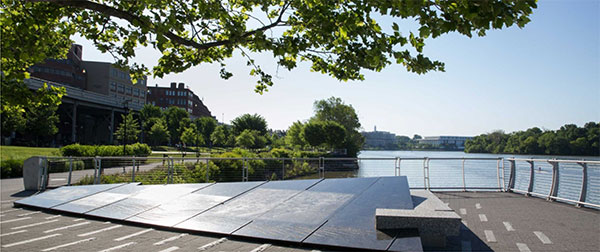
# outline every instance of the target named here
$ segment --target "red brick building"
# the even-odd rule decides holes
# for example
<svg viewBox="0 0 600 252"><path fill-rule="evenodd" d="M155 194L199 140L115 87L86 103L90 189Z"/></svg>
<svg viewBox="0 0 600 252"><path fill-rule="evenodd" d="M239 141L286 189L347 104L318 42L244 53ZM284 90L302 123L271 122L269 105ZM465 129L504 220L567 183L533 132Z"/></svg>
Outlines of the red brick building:
<svg viewBox="0 0 600 252"><path fill-rule="evenodd" d="M148 86L147 103L166 109L167 107L174 106L182 108L188 112L192 118L207 117L212 117L211 113L199 98L199 97L192 92L189 88L185 87L185 83L178 83L172 82L169 87L160 87L157 85L154 87Z"/></svg>

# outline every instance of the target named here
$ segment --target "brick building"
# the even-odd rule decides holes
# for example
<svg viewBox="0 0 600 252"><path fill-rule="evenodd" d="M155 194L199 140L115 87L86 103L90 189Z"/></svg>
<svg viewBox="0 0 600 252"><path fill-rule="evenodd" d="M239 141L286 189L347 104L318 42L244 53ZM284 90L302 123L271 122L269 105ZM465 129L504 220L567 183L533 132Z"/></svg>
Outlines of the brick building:
<svg viewBox="0 0 600 252"><path fill-rule="evenodd" d="M28 69L32 77L34 77L59 83L83 89L86 90L86 72L82 65L82 45L73 44L67 54L65 59L47 59L42 63L36 64Z"/></svg>
<svg viewBox="0 0 600 252"><path fill-rule="evenodd" d="M185 87L185 83L178 83L172 82L169 87L159 87L158 84L154 87L148 87L147 103L160 107L164 109L170 106L176 106L184 109L189 113L191 118L208 117L212 117L211 113L199 98L199 97L192 92L189 88Z"/></svg>

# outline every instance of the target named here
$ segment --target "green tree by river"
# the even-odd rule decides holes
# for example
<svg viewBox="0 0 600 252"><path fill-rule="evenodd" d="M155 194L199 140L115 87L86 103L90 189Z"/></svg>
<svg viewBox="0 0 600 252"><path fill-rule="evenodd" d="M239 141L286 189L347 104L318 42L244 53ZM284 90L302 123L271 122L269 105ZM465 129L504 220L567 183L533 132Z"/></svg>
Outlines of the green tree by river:
<svg viewBox="0 0 600 252"><path fill-rule="evenodd" d="M465 152L470 153L492 153L497 154L501 153L522 154L568 155L585 156L600 156L600 123L592 122L588 122L582 128L574 124L567 124L561 127L557 130L542 130L536 127L531 128L524 131L518 131L506 134L502 131L495 131L491 133L479 135L465 143Z"/></svg>

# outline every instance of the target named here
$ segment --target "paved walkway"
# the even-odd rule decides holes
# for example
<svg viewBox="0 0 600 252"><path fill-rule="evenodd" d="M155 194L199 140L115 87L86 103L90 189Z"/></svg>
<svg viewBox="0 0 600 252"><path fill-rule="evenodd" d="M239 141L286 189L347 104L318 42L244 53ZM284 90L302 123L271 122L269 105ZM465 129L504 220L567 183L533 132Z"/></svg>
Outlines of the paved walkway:
<svg viewBox="0 0 600 252"><path fill-rule="evenodd" d="M464 227L460 237L449 238L450 249L464 250L469 247L473 250L520 251L600 251L600 211L592 209L578 208L572 205L558 202L549 202L544 199L524 196L519 194L498 192L439 192L435 195L445 202L463 218Z"/></svg>

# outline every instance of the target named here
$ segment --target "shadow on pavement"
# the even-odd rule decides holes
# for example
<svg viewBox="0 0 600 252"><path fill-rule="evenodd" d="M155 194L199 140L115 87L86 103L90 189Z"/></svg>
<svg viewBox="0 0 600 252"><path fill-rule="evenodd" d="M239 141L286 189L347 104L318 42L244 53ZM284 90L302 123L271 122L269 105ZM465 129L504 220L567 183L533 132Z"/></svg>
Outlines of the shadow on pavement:
<svg viewBox="0 0 600 252"><path fill-rule="evenodd" d="M493 251L490 247L475 234L467 227L462 223L460 229L460 234L457 236L447 237L445 247L433 247L423 246L424 251Z"/></svg>
<svg viewBox="0 0 600 252"><path fill-rule="evenodd" d="M23 198L24 197L28 197L34 194L38 193L38 191L30 190L23 190L25 191L18 192L11 195L9 196L14 197L19 197Z"/></svg>

